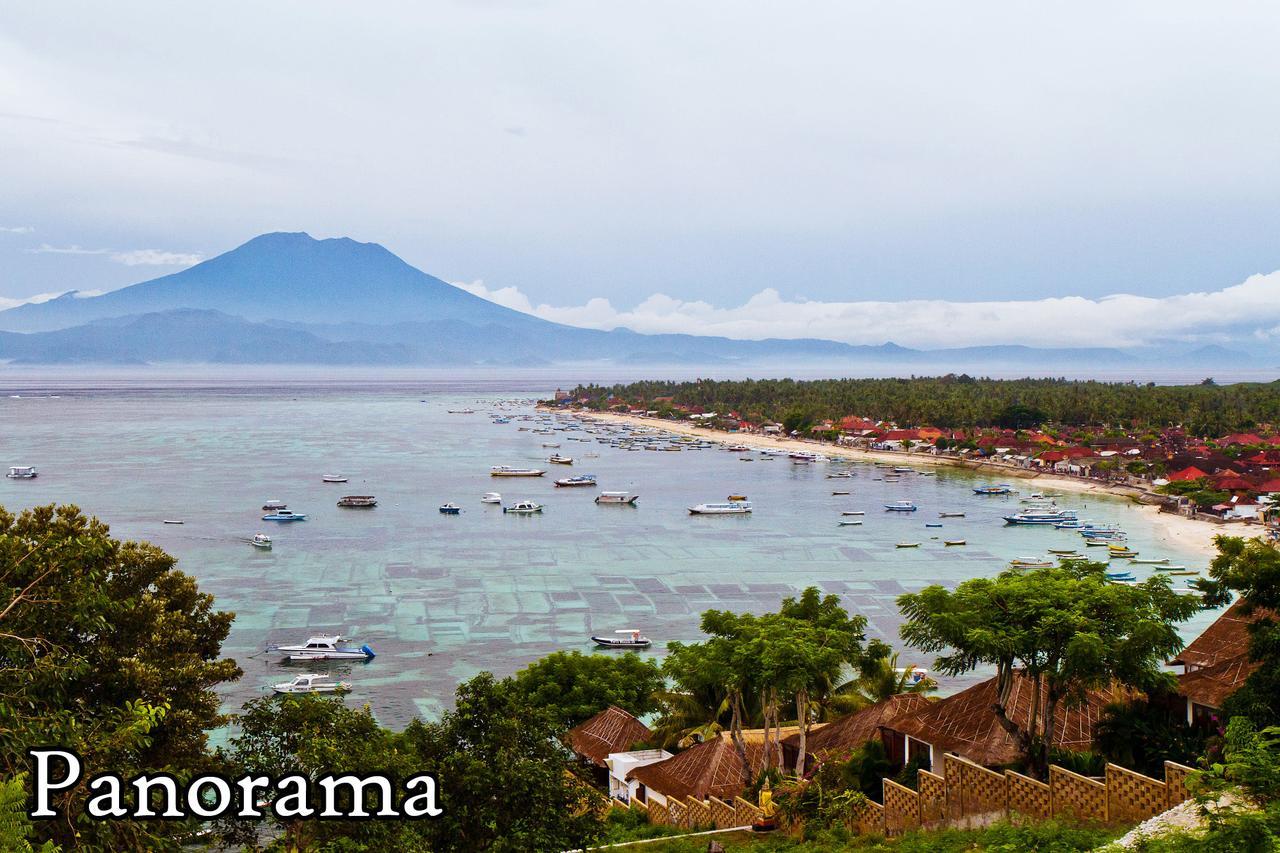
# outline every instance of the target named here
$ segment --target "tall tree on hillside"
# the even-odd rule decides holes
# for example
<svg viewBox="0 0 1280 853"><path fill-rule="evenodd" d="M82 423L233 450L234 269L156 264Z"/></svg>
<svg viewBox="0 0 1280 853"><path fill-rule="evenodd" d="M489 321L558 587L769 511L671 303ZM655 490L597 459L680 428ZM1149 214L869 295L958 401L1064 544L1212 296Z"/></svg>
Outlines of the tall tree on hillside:
<svg viewBox="0 0 1280 853"><path fill-rule="evenodd" d="M1004 572L996 577L972 579L950 591L936 584L898 598L905 621L901 628L902 638L921 651L939 653L934 668L949 675L958 675L986 665L996 668L997 702L993 709L1001 726L1017 740L1033 774L1045 776L1060 709L1081 700L1086 690L1117 684L1144 690L1170 678L1160 664L1183 646L1175 626L1200 608L1197 599L1172 592L1167 578L1155 577L1134 586L1113 584L1107 581L1102 563ZM1012 718L1009 702L1016 676L1020 672L1032 685L1030 720L1023 724Z"/></svg>
<svg viewBox="0 0 1280 853"><path fill-rule="evenodd" d="M1280 550L1258 539L1219 536L1216 540L1219 552L1209 567L1209 578L1196 583L1206 592L1206 605L1219 606L1229 603L1234 594L1239 594L1245 615L1255 619L1250 626L1249 658L1262 664L1235 693L1228 697L1224 710L1230 716L1247 716L1260 727L1280 725L1280 627L1275 618L1280 612Z"/></svg>
<svg viewBox="0 0 1280 853"><path fill-rule="evenodd" d="M223 722L214 687L241 675L235 661L218 657L234 615L215 610L211 595L201 593L193 579L175 569L175 559L153 545L113 540L105 523L85 517L75 506L42 506L16 515L0 510L0 766L9 777L28 770L27 748L55 743L82 756L85 780L106 769L127 776L147 770L193 771L210 768L205 732ZM144 849L164 847L185 830L174 821L93 821L80 815L83 789L67 789L56 800L64 819L36 824L38 838L105 849Z"/></svg>
<svg viewBox="0 0 1280 853"><path fill-rule="evenodd" d="M567 729L579 724L610 705L616 705L637 716L648 714L658 707L657 696L665 684L658 662L634 654L584 654L578 651L566 652L561 651L545 656L516 673L510 682L525 706L543 709Z"/></svg>

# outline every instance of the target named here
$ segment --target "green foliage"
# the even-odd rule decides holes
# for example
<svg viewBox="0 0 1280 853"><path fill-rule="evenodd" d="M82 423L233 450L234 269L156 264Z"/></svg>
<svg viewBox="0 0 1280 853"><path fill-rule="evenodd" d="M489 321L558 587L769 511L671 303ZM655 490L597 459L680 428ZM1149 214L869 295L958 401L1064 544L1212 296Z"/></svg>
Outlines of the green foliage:
<svg viewBox="0 0 1280 853"><path fill-rule="evenodd" d="M1227 700L1224 710L1228 716L1244 716L1261 726L1280 725L1280 627L1273 614L1280 613L1280 551L1260 540L1220 536L1216 540L1219 552L1210 565L1208 578L1195 584L1205 591L1206 605L1226 604L1235 593L1241 597L1245 615L1256 617L1250 626L1249 658L1262 664Z"/></svg>
<svg viewBox="0 0 1280 853"><path fill-rule="evenodd" d="M970 579L951 591L937 584L899 597L898 602L905 619L900 631L905 641L925 652L939 653L934 668L949 675L964 674L984 665L996 667L997 702L994 708L998 722L1018 740L1032 773L1044 776L1058 709L1082 700L1086 691L1117 683L1148 691L1171 679L1160 664L1183 646L1175 626L1199 609L1195 600L1172 592L1167 577L1154 577L1132 587L1107 582L1104 564L1086 563L1030 570L1010 569L993 578ZM1044 718L1021 723L1006 714L1016 671L1028 678L1033 694L1031 708L1038 713L1043 696Z"/></svg>
<svg viewBox="0 0 1280 853"><path fill-rule="evenodd" d="M657 694L665 685L660 667L654 659L642 659L638 654L584 654L578 651L552 653L531 664L513 677L512 686L524 706L543 710L567 729L579 724L610 705L616 705L637 716L643 716L658 709Z"/></svg>
<svg viewBox="0 0 1280 853"><path fill-rule="evenodd" d="M106 770L129 776L144 771L167 770L185 775L214 767L207 752L206 731L223 721L214 687L241 675L234 660L218 658L234 614L214 610L212 597L200 592L194 579L174 569L176 560L152 544L115 541L104 523L84 517L75 506L43 506L14 516L0 508L0 696L0 766L11 776L29 770L26 749L39 745L65 747L81 755L85 779ZM82 788L72 788L53 799L68 819L37 823L37 838L109 849L172 848L191 827L175 821L91 821L79 814Z"/></svg>
<svg viewBox="0 0 1280 853"><path fill-rule="evenodd" d="M1107 707L1097 725L1094 738L1095 749L1108 761L1155 778L1163 776L1164 760L1193 765L1206 748L1207 734L1203 729L1187 726L1182 700L1158 693L1150 698L1141 698L1125 703L1117 703Z"/></svg>
<svg viewBox="0 0 1280 853"><path fill-rule="evenodd" d="M899 666L900 655L878 640L869 643L863 660L858 669L856 677L835 687L823 704L823 717L827 720L833 720L899 694L908 693L927 695L936 691L937 682L927 676L915 682L912 673L915 665Z"/></svg>
<svg viewBox="0 0 1280 853"><path fill-rule="evenodd" d="M9 853L56 853L61 849L48 840L39 847L33 847L30 840L32 835L32 822L27 817L26 774L21 774L11 779L0 780L0 849Z"/></svg>
<svg viewBox="0 0 1280 853"><path fill-rule="evenodd" d="M767 380L664 382L650 381L604 387L591 385L574 388L573 398L587 397L601 404L611 393L634 404L670 396L675 403L712 410L758 413L758 419L781 421L790 428L804 429L821 419L836 419L852 414L909 425L929 424L944 428L997 426L1010 415L1018 428L1049 422L1075 427L1135 423L1155 428L1183 425L1195 435L1213 437L1251 427L1255 423L1280 422L1280 384L1244 383L1181 386L1050 379L998 380L949 375L906 379Z"/></svg>

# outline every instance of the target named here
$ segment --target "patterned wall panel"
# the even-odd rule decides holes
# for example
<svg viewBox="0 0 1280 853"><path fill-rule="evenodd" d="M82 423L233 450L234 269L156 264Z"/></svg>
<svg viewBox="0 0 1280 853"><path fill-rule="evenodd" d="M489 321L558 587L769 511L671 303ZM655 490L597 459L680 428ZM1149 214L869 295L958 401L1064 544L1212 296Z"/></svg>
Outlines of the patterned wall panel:
<svg viewBox="0 0 1280 853"><path fill-rule="evenodd" d="M1099 821L1104 822L1108 819L1107 806L1107 790L1106 785L1056 766L1050 766L1051 806L1053 816L1070 816L1083 821Z"/></svg>
<svg viewBox="0 0 1280 853"><path fill-rule="evenodd" d="M943 760L943 771L947 786L947 818L953 821L958 820L964 816L963 800L961 795L963 790L963 769L965 762L957 756L946 754Z"/></svg>
<svg viewBox="0 0 1280 853"><path fill-rule="evenodd" d="M1167 760L1164 764L1166 791L1166 805L1170 808L1191 798L1186 782L1189 775L1195 771L1191 768Z"/></svg>
<svg viewBox="0 0 1280 853"><path fill-rule="evenodd" d="M891 836L919 828L920 822L920 799L918 793L887 778L882 780L883 788L883 804L885 835Z"/></svg>
<svg viewBox="0 0 1280 853"><path fill-rule="evenodd" d="M947 819L947 803L946 782L944 777L921 769L918 773L918 783L920 802L920 818L922 826L929 827L942 825Z"/></svg>
<svg viewBox="0 0 1280 853"><path fill-rule="evenodd" d="M1167 800L1165 783L1109 763L1106 767L1106 778L1108 801L1108 817L1110 821L1132 823L1140 822L1165 811Z"/></svg>
<svg viewBox="0 0 1280 853"><path fill-rule="evenodd" d="M686 817L687 815L687 808L683 802L672 797L668 802L669 823L673 826L684 828L688 828Z"/></svg>
<svg viewBox="0 0 1280 853"><path fill-rule="evenodd" d="M651 797L647 809L650 823L656 825L666 825L670 822L667 808L665 804L659 804Z"/></svg>
<svg viewBox="0 0 1280 853"><path fill-rule="evenodd" d="M742 825L737 822L737 816L734 806L715 797L711 797L709 801L712 818L715 827L720 829L736 827Z"/></svg>
<svg viewBox="0 0 1280 853"><path fill-rule="evenodd" d="M687 809L686 816L686 825L692 830L712 828L714 823L711 809L708 805L692 798L686 798Z"/></svg>
<svg viewBox="0 0 1280 853"><path fill-rule="evenodd" d="M1051 790L1049 785L1012 771L1005 771L1006 779L1009 811L1037 820L1049 819L1051 813Z"/></svg>
<svg viewBox="0 0 1280 853"><path fill-rule="evenodd" d="M740 797L736 797L734 801L737 823L734 825L741 826L750 825L760 818L762 814L759 808L755 805Z"/></svg>
<svg viewBox="0 0 1280 853"><path fill-rule="evenodd" d="M630 808L635 811L648 813L647 804L633 797L630 801Z"/></svg>
<svg viewBox="0 0 1280 853"><path fill-rule="evenodd" d="M864 799L853 807L852 822L852 827L857 833L880 835L885 834L885 824L884 807L869 799Z"/></svg>

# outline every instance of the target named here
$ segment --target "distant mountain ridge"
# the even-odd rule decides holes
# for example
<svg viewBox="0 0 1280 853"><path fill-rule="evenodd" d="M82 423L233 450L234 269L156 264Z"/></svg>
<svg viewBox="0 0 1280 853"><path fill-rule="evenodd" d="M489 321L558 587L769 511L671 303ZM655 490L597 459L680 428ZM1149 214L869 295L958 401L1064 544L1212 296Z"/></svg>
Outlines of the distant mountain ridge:
<svg viewBox="0 0 1280 853"><path fill-rule="evenodd" d="M0 313L0 359L29 363L135 363L170 362L362 364L492 364L533 365L574 361L657 364L767 364L781 360L791 363L942 365L1023 365L1040 368L1134 361L1130 355L1115 349L1053 349L1001 346L922 351L894 345L858 346L818 339L743 340L680 334L644 335L625 329L602 331L557 324L492 303L415 268L380 245L343 238L317 240L304 233L277 232L256 237L241 246L182 271L97 296L82 297L73 292L46 302L18 306Z"/></svg>

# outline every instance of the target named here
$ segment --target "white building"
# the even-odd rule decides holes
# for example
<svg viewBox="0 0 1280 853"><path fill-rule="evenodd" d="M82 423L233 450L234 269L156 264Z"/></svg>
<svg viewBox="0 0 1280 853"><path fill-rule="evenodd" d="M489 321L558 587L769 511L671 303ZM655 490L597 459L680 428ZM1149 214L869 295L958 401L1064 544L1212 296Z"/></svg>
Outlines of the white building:
<svg viewBox="0 0 1280 853"><path fill-rule="evenodd" d="M659 804L665 803L665 797L656 792L645 792L643 784L627 777L636 768L672 758L672 754L662 749L651 749L638 751L610 753L605 760L608 771L609 795L626 803L634 798L647 802L647 795L652 795Z"/></svg>

